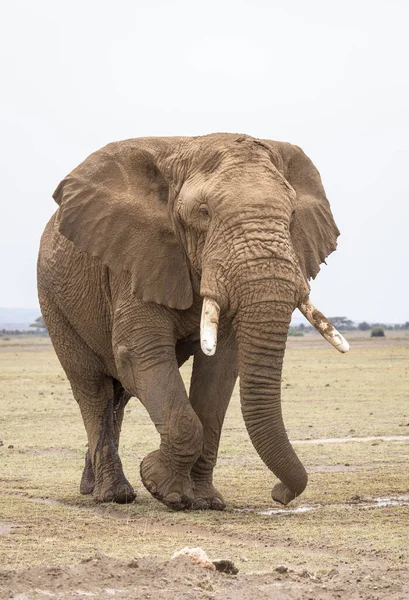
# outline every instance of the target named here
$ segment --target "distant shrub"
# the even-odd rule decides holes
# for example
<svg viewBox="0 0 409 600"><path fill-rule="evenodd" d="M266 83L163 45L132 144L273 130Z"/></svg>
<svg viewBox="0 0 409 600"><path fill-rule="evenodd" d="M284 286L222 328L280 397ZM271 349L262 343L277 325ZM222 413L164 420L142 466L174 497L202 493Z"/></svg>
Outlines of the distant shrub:
<svg viewBox="0 0 409 600"><path fill-rule="evenodd" d="M385 333L383 328L379 327L376 327L372 329L371 333L371 337L385 337Z"/></svg>
<svg viewBox="0 0 409 600"><path fill-rule="evenodd" d="M288 332L288 336L296 337L300 337L304 336L304 333L295 327L290 327Z"/></svg>
<svg viewBox="0 0 409 600"><path fill-rule="evenodd" d="M30 326L35 332L43 335L44 334L48 335L48 331L43 319L44 318L40 315Z"/></svg>

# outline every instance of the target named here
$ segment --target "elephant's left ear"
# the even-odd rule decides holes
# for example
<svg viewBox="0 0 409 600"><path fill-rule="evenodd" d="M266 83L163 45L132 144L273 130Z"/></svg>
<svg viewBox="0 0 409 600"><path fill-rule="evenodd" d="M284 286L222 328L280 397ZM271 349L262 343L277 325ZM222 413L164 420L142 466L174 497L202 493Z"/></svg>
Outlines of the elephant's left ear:
<svg viewBox="0 0 409 600"><path fill-rule="evenodd" d="M272 161L296 192L296 199L294 203L294 214L290 226L290 230L293 246L306 279L315 278L320 269L320 265L337 248L337 239L340 233L335 223L322 183L320 175L312 162L300 148L287 143L263 140L264 144L268 146L271 151Z"/></svg>
<svg viewBox="0 0 409 600"><path fill-rule="evenodd" d="M53 194L54 199L59 205L57 216L59 231L80 249L99 259L115 272L127 271L132 274L132 287L135 295L145 301L166 305L171 308L186 309L191 306L193 298L189 267L186 256L173 231L168 211L169 183L166 176L158 165L157 156L165 157L173 152L176 142L173 138L144 138L111 144L91 155L62 181Z"/></svg>

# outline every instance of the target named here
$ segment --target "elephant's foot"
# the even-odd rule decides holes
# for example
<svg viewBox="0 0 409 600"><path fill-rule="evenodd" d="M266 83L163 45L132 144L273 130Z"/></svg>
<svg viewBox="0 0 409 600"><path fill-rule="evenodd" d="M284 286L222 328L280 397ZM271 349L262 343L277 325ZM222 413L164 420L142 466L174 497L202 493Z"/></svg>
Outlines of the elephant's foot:
<svg viewBox="0 0 409 600"><path fill-rule="evenodd" d="M85 459L85 464L82 475L80 486L80 493L86 495L92 494L94 490L95 484L95 479L93 470L90 458L89 451L86 452Z"/></svg>
<svg viewBox="0 0 409 600"><path fill-rule="evenodd" d="M281 504L286 505L291 501L297 497L297 493L289 489L286 485L279 481L274 487L271 493L273 500Z"/></svg>
<svg viewBox="0 0 409 600"><path fill-rule="evenodd" d="M123 475L115 481L108 484L106 483L96 484L94 488L93 495L94 500L99 503L114 502L121 504L125 504L133 502L136 497L136 495L132 487Z"/></svg>
<svg viewBox="0 0 409 600"><path fill-rule="evenodd" d="M191 507L192 510L224 510L226 506L222 496L213 485L212 483L206 482L194 482L194 500Z"/></svg>
<svg viewBox="0 0 409 600"><path fill-rule="evenodd" d="M191 481L188 475L184 475L172 470L170 466L164 459L159 449L147 455L143 460L140 466L140 472L142 481L147 490L157 499L173 510L180 510L190 508L194 499L194 495Z"/></svg>

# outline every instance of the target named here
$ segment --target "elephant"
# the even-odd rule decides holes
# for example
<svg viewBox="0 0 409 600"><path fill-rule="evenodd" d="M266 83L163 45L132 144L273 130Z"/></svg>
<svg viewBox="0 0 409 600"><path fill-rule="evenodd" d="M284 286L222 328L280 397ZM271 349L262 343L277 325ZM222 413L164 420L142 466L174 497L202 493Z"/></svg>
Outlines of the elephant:
<svg viewBox="0 0 409 600"><path fill-rule="evenodd" d="M53 195L58 207L42 234L38 262L38 292L42 313L57 355L79 406L88 438L88 448L79 491L92 495L96 502L133 502L136 493L124 474L118 450L125 405L133 395L144 405L160 436L160 447L146 456L139 465L142 482L152 496L173 509L225 509L223 495L212 485L224 415L239 375L242 415L252 443L263 461L279 480L271 492L274 500L285 505L304 491L308 476L291 445L284 426L280 397L282 366L288 330L294 308L299 307L316 329L342 353L349 345L311 301L309 280L316 276L327 256L336 248L339 233L317 169L301 149L291 144L229 133L218 133L195 137L149 137L113 142L92 154L61 181ZM189 395L178 369L190 356L194 356Z"/></svg>

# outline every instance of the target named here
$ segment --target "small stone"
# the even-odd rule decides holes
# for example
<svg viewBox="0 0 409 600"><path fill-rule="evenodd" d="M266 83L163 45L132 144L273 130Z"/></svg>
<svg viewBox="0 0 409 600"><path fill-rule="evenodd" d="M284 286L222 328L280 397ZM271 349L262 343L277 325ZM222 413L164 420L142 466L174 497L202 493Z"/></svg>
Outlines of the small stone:
<svg viewBox="0 0 409 600"><path fill-rule="evenodd" d="M213 560L212 562L215 567L217 571L228 574L235 575L239 572L239 569L234 565L233 561L232 561L228 559L220 559L218 560Z"/></svg>
<svg viewBox="0 0 409 600"><path fill-rule="evenodd" d="M275 570L277 572L283 574L288 572L288 567L284 565L278 565Z"/></svg>
<svg viewBox="0 0 409 600"><path fill-rule="evenodd" d="M213 586L210 581L206 580L204 580L197 583L198 587L202 590L200 591L213 592L214 590Z"/></svg>
<svg viewBox="0 0 409 600"><path fill-rule="evenodd" d="M328 577L332 578L333 577L339 573L337 569L333 568L328 572Z"/></svg>
<svg viewBox="0 0 409 600"><path fill-rule="evenodd" d="M139 564L138 564L137 560L134 559L132 560L126 565L130 568L139 568Z"/></svg>
<svg viewBox="0 0 409 600"><path fill-rule="evenodd" d="M10 444L9 446L8 444L8 449L14 449L14 445Z"/></svg>
<svg viewBox="0 0 409 600"><path fill-rule="evenodd" d="M204 550L200 548L193 548L185 547L180 550L174 553L170 560L182 558L186 558L190 560L194 563L199 564L201 567L213 570L217 568L213 561L210 560Z"/></svg>
<svg viewBox="0 0 409 600"><path fill-rule="evenodd" d="M361 494L357 493L352 496L351 497L347 502L356 504L359 503L364 503L371 502L372 500L372 498L368 496Z"/></svg>

